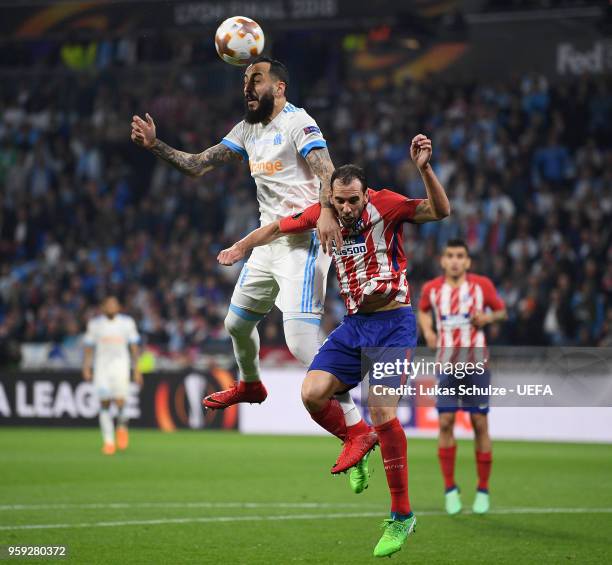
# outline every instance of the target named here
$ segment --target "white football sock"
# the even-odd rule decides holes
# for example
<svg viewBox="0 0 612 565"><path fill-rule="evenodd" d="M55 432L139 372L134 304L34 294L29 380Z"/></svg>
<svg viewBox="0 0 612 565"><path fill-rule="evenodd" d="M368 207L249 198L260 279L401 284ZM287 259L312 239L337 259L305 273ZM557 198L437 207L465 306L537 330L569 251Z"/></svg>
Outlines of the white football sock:
<svg viewBox="0 0 612 565"><path fill-rule="evenodd" d="M114 425L113 420L110 413L110 408L101 408L99 414L99 421L100 427L102 434L103 440L105 444L109 443L113 444L115 443L114 434Z"/></svg>
<svg viewBox="0 0 612 565"><path fill-rule="evenodd" d="M257 314L231 304L225 319L225 326L231 337L235 356L239 369L240 379L249 382L254 382L260 380L259 371L259 351L260 341L258 332L256 326L260 319L264 317L264 314Z"/></svg>
<svg viewBox="0 0 612 565"><path fill-rule="evenodd" d="M129 419L127 415L127 407L125 401L123 405L123 406L119 408L118 407L117 421L117 425L127 427L128 421Z"/></svg>
<svg viewBox="0 0 612 565"><path fill-rule="evenodd" d="M284 327L285 339L288 347L291 352L301 363L307 367L311 364L323 341L319 326L320 322L320 318L284 318ZM358 409L348 392L335 395L339 402L342 408L346 425L351 426L359 422L362 418Z"/></svg>
<svg viewBox="0 0 612 565"><path fill-rule="evenodd" d="M347 427L354 425L361 421L362 417L349 392L347 392L340 394L335 395L343 411L344 415L345 422Z"/></svg>

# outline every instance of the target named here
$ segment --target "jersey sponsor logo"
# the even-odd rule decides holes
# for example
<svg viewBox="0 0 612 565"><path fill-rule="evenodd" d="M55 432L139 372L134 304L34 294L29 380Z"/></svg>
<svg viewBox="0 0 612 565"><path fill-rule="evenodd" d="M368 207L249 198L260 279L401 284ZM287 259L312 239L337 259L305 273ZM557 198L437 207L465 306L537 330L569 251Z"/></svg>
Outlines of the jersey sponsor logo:
<svg viewBox="0 0 612 565"><path fill-rule="evenodd" d="M312 125L304 128L303 129L304 134L309 135L307 134L316 133L321 135L321 130L316 126Z"/></svg>
<svg viewBox="0 0 612 565"><path fill-rule="evenodd" d="M441 321L443 322L443 326L448 329L449 328L464 326L470 324L470 319L469 314L450 314L441 316Z"/></svg>
<svg viewBox="0 0 612 565"><path fill-rule="evenodd" d="M365 243L365 238L363 235L359 234L358 235L347 237L344 240L344 244L347 245L353 245L358 244Z"/></svg>
<svg viewBox="0 0 612 565"><path fill-rule="evenodd" d="M366 249L365 238L363 235L358 235L353 237L349 237L345 239L342 248L339 250L333 245L334 254L339 257L360 255L366 253Z"/></svg>
<svg viewBox="0 0 612 565"><path fill-rule="evenodd" d="M126 343L126 338L122 336L112 335L105 335L107 336L102 336L98 339L98 343L107 344L122 344Z"/></svg>
<svg viewBox="0 0 612 565"><path fill-rule="evenodd" d="M270 175L274 175L278 172L283 170L283 164L281 160L277 160L275 161L264 161L256 162L250 161L249 163L251 174L262 173Z"/></svg>

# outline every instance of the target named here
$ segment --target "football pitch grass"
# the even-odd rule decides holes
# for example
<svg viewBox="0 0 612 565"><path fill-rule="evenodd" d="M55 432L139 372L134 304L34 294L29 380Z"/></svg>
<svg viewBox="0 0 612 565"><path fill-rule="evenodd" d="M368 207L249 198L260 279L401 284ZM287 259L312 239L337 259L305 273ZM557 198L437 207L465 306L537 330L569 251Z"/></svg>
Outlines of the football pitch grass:
<svg viewBox="0 0 612 565"><path fill-rule="evenodd" d="M372 476L369 489L357 496L350 491L347 476L332 477L328 470L338 454L339 442L325 437L247 436L229 432L181 432L166 434L155 431L132 430L130 450L111 457L101 456L99 432L93 429L3 429L0 433L0 545L68 545L69 553L64 562L91 564L267 563L351 564L376 562L371 553L381 533L379 525L388 513L388 492L378 449L371 459ZM418 521L417 532L392 559L398 563L612 563L612 445L495 442L491 485L492 509L485 517L469 513L476 485L473 442L459 441L456 476L463 493L464 513L451 517L443 513L443 494L434 441L409 439L410 494Z"/></svg>

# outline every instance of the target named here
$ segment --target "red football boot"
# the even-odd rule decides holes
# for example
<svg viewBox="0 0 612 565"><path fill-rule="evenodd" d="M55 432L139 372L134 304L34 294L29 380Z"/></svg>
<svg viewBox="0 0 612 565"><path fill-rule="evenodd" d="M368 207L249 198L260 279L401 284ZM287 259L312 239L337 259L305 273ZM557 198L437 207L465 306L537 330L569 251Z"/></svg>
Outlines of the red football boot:
<svg viewBox="0 0 612 565"><path fill-rule="evenodd" d="M236 385L228 389L213 393L204 398L202 401L203 406L210 409L224 409L235 404L247 402L252 403L261 403L267 398L267 391L264 385L259 381L247 383L243 381L239 381Z"/></svg>
<svg viewBox="0 0 612 565"><path fill-rule="evenodd" d="M332 474L336 474L341 473L356 465L363 457L375 447L378 442L377 432L371 431L366 433L347 438L343 445L343 449L331 471Z"/></svg>

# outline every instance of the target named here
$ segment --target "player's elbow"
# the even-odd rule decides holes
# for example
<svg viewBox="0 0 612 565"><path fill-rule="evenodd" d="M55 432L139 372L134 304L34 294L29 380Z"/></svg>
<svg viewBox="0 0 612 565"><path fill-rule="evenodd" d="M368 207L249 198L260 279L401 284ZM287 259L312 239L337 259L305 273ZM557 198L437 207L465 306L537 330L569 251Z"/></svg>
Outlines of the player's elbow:
<svg viewBox="0 0 612 565"><path fill-rule="evenodd" d="M445 204L438 209L436 211L436 218L437 220L441 220L449 216L451 211L450 204L447 199Z"/></svg>

